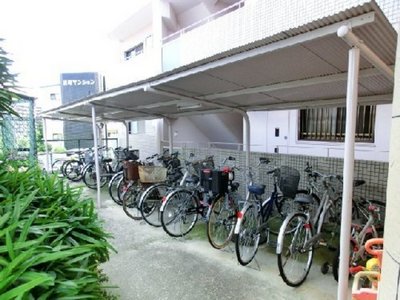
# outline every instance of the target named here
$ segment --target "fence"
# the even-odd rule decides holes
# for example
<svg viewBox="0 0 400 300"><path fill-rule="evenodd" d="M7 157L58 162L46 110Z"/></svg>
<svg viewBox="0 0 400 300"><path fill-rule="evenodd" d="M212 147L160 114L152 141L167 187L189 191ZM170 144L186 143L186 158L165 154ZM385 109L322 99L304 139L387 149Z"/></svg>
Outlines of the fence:
<svg viewBox="0 0 400 300"><path fill-rule="evenodd" d="M327 174L343 174L343 159L339 158L331 158L310 156L252 152L250 166L257 166L259 157L266 157L271 160L270 167L264 167L257 172L255 179L259 181L267 186L267 190L271 191L273 182L271 176L267 174L267 170L269 170L274 166L278 167L284 165L293 167L300 171L301 177L299 187L304 189L307 185L307 179L304 170L308 161L314 169ZM383 162L360 160L355 161L354 177L358 179L363 179L367 183L354 189L355 195L377 200L386 201L386 190L388 174L388 163ZM194 154L196 158L203 158L209 155L213 155L216 167L228 156L232 156L236 158L236 166L243 168L245 165L245 152L241 151L206 148L183 148L179 150L181 154L180 158L188 158L190 153ZM235 173L235 178L240 184L240 190L244 195L246 183L244 170Z"/></svg>
<svg viewBox="0 0 400 300"><path fill-rule="evenodd" d="M37 149L35 129L34 108L34 98L26 97L17 101L12 105L14 109L18 113L20 117L9 115L4 115L1 125L0 136L0 144L1 152L12 159L28 159L32 161L36 159L37 153Z"/></svg>

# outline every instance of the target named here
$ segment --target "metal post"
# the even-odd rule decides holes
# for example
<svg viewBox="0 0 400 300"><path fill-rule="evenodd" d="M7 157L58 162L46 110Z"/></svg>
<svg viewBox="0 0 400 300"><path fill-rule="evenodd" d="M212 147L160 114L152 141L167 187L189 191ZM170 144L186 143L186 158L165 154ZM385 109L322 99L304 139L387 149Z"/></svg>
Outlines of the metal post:
<svg viewBox="0 0 400 300"><path fill-rule="evenodd" d="M106 147L108 150L108 135L107 124L106 123L104 124L105 136Z"/></svg>
<svg viewBox="0 0 400 300"><path fill-rule="evenodd" d="M46 160L45 167L46 171L49 171L51 166L50 167L49 152L47 142L47 129L46 118L43 118L43 131L44 143L46 155Z"/></svg>
<svg viewBox="0 0 400 300"><path fill-rule="evenodd" d="M173 151L173 134L171 120L167 118L165 118L166 121L168 125L169 139L169 153L170 155Z"/></svg>
<svg viewBox="0 0 400 300"><path fill-rule="evenodd" d="M97 194L97 205L99 209L101 207L101 203L100 194L101 196L100 189L100 175L101 177L100 170L99 162L98 147L98 138L97 134L96 117L95 107L96 106L92 105L92 121L94 148L95 168L96 174Z"/></svg>
<svg viewBox="0 0 400 300"><path fill-rule="evenodd" d="M126 148L129 149L129 127L128 123L130 122L126 121L124 123L126 131Z"/></svg>
<svg viewBox="0 0 400 300"><path fill-rule="evenodd" d="M248 114L245 112L243 112L242 115L244 119L244 149L246 157L245 160L245 164L246 168L249 168L250 164L250 120Z"/></svg>
<svg viewBox="0 0 400 300"><path fill-rule="evenodd" d="M358 78L359 68L360 50L356 48L349 49L348 74L346 104L346 124L344 152L343 189L342 209L341 220L340 245L339 285L338 286L338 300L344 300L348 299L348 287L349 265L349 248L351 227L352 211L353 178L354 176L354 154L355 132L358 90Z"/></svg>

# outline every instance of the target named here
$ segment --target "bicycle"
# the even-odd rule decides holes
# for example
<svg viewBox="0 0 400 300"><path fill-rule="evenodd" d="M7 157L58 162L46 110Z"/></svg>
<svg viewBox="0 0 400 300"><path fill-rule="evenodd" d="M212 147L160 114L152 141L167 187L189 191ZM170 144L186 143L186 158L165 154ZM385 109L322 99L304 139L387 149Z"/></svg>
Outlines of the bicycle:
<svg viewBox="0 0 400 300"><path fill-rule="evenodd" d="M211 205L210 212L207 224L207 236L211 246L217 249L223 249L231 241L237 218L237 214L244 202L242 198L238 193L239 183L234 181L235 177L234 175L235 170L240 170L234 165L230 167L225 165L226 161L235 162L235 157L229 156L222 163L222 171L228 174L228 181L227 190L223 192L214 187L214 191L211 187L211 190L219 196L214 197L214 200Z"/></svg>
<svg viewBox="0 0 400 300"><path fill-rule="evenodd" d="M122 160L118 159L108 158L103 158L103 156L100 160L100 187L104 187L107 183L115 174L123 170ZM92 189L97 189L97 177L95 165L94 160L85 166L82 171L82 179L86 186ZM113 149L114 157L118 157L118 152L122 150L119 146L117 149Z"/></svg>
<svg viewBox="0 0 400 300"><path fill-rule="evenodd" d="M330 222L334 229L330 231L332 239L339 224L338 214L336 209L338 202L341 202L341 194L336 188L337 182L341 182L342 177L337 175L324 175L313 170L311 173L313 177L321 179L324 187L324 192L318 207L317 211L313 217L314 212L309 209L314 200L312 195L300 197L294 200L298 206L298 211L294 212L287 216L280 228L277 243L276 251L279 271L282 278L287 285L294 287L301 285L306 279L311 268L313 258L314 248L316 245L329 246L326 242L322 240L322 230L324 224Z"/></svg>
<svg viewBox="0 0 400 300"><path fill-rule="evenodd" d="M209 157L204 160L192 162L186 162L187 169L191 167L195 170L196 174L192 174L182 179L186 185L178 187L171 192L164 198L160 210L162 227L167 234L173 237L182 237L189 233L195 225L200 215L206 219L208 218L209 209L211 201L210 194L204 191L200 184L200 179L198 175L200 171L200 168L214 168L213 157Z"/></svg>
<svg viewBox="0 0 400 300"><path fill-rule="evenodd" d="M243 208L238 214L238 219L234 230L235 238L235 247L237 259L241 265L246 265L250 263L256 255L259 245L268 241L271 234L277 235L280 226L288 213L293 210L293 200L296 196L300 175L296 169L287 166L283 166L266 172L273 176L273 189L269 198L265 199L261 197L265 192L265 185L255 184L252 181L248 186L248 190L246 202ZM259 160L264 164L271 162L267 159Z"/></svg>
<svg viewBox="0 0 400 300"><path fill-rule="evenodd" d="M130 150L126 148L122 149L117 148L116 151L117 156L116 158L122 162L123 166L123 170L120 170L112 176L109 182L108 187L109 194L112 200L118 205L122 205L121 195L123 191L120 185L120 181L122 180L125 175L124 174L130 164L137 163L138 155L138 150Z"/></svg>
<svg viewBox="0 0 400 300"><path fill-rule="evenodd" d="M383 229L382 211L384 214L385 207L385 203L377 200L368 200L362 199L357 205L359 210L361 213L364 220L360 221L365 225L354 223L352 225L350 245L349 274L353 275L358 272L364 269L361 264L367 261L367 256L365 250L365 243L368 239L382 237ZM332 264L332 272L335 280L338 281L338 275L340 252L339 247L334 256Z"/></svg>
<svg viewBox="0 0 400 300"><path fill-rule="evenodd" d="M167 169L167 177L165 182L158 183L154 184L149 187L141 194L138 206L142 216L143 220L152 226L157 227L161 227L161 214L160 210L162 203L163 198L171 191L177 187L178 185L182 186L186 183L180 179L187 176L189 174L183 174L181 170L180 164L180 160L178 158L178 152L174 152L169 156L164 155L159 158Z"/></svg>

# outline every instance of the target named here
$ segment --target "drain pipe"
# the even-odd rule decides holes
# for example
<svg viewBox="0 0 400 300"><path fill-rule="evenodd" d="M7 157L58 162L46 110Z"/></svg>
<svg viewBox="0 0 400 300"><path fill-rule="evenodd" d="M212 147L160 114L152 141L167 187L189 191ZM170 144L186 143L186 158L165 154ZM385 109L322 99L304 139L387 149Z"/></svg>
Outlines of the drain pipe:
<svg viewBox="0 0 400 300"><path fill-rule="evenodd" d="M171 155L173 152L173 138L172 123L170 118L164 118L164 119L166 122L168 126L169 140L169 154Z"/></svg>
<svg viewBox="0 0 400 300"><path fill-rule="evenodd" d="M124 121L123 123L125 126L126 131L125 134L126 132L125 138L126 136L126 148L129 149L129 126L128 121Z"/></svg>

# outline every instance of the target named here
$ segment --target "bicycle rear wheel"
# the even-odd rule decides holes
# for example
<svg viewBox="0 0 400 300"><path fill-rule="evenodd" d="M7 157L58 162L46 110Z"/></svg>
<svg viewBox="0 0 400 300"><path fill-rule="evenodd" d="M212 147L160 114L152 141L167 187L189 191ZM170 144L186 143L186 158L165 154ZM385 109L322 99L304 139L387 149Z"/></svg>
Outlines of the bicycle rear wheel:
<svg viewBox="0 0 400 300"><path fill-rule="evenodd" d="M97 176L95 167L94 163L86 166L83 172L83 181L86 185L88 187L92 189L96 189L97 187ZM105 176L100 176L100 187L102 187L106 185L107 181L107 177ZM101 170L101 173L106 174L107 170L104 166L100 166Z"/></svg>
<svg viewBox="0 0 400 300"><path fill-rule="evenodd" d="M212 203L211 211L207 225L207 236L210 243L214 248L218 249L222 249L228 244L232 237L237 218L236 217L236 208L234 204L233 199L230 199L230 195L226 194L225 196L221 196Z"/></svg>
<svg viewBox="0 0 400 300"><path fill-rule="evenodd" d="M243 213L241 222L239 232L236 236L235 241L235 245L236 255L238 260L241 265L247 265L252 261L255 256L258 249L260 238L259 228L260 224L260 219L258 211L256 205L250 205Z"/></svg>
<svg viewBox="0 0 400 300"><path fill-rule="evenodd" d="M173 237L184 236L192 230L198 219L199 205L197 200L191 191L187 190L177 190L170 193L167 197L166 202L161 213L161 218L162 226L166 233Z"/></svg>
<svg viewBox="0 0 400 300"><path fill-rule="evenodd" d="M126 190L122 193L121 197L122 199L122 204L124 212L131 218L135 220L141 220L142 218L140 210L138 206L139 202L139 199L141 192L142 189L140 185L137 181L131 181L128 186Z"/></svg>
<svg viewBox="0 0 400 300"><path fill-rule="evenodd" d="M300 213L295 213L287 218L282 225L278 236L277 247L277 254L278 266L281 277L287 285L294 287L300 286L306 279L311 267L313 256L313 245L307 245L307 241L312 238L312 229L311 225L307 220L307 215Z"/></svg>
<svg viewBox="0 0 400 300"><path fill-rule="evenodd" d="M160 184L155 184L146 189L141 196L139 204L142 217L148 224L153 226L158 227L162 226L161 221L161 214L160 209L162 204L162 200L166 195L169 190L169 185L162 183L158 183Z"/></svg>
<svg viewBox="0 0 400 300"><path fill-rule="evenodd" d="M76 182L81 180L82 178L82 173L84 165L83 162L75 160L69 160L64 166L62 170L65 177L72 181Z"/></svg>
<svg viewBox="0 0 400 300"><path fill-rule="evenodd" d="M123 175L122 171L116 173L111 179L108 186L108 189L110 196L115 203L119 205L122 205L122 202L119 196L119 191L118 189L119 183Z"/></svg>

